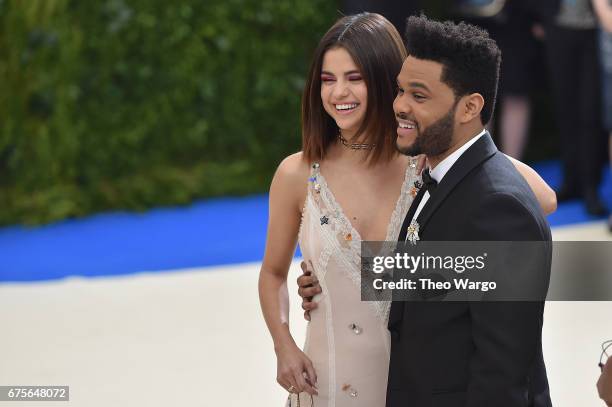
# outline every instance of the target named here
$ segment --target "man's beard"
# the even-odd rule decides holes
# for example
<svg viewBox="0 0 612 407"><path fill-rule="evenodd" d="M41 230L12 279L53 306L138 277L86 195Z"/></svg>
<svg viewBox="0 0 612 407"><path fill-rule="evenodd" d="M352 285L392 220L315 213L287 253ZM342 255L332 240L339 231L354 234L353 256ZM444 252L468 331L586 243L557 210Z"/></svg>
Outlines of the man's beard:
<svg viewBox="0 0 612 407"><path fill-rule="evenodd" d="M457 105L456 103L444 116L423 130L423 133L417 126L417 136L414 142L411 146L403 148L396 144L398 151L402 154L410 156L415 156L420 154L424 154L429 157L433 157L441 155L449 149L451 145L454 133L454 117Z"/></svg>

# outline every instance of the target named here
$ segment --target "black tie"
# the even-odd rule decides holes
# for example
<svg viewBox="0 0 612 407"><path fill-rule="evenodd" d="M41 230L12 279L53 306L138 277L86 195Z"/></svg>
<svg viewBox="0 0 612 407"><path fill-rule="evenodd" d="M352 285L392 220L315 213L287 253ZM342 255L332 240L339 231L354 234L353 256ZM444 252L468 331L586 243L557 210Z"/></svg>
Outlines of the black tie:
<svg viewBox="0 0 612 407"><path fill-rule="evenodd" d="M424 169L422 173L423 188L429 192L431 196L437 187L437 181L431 177L429 170L430 169Z"/></svg>
<svg viewBox="0 0 612 407"><path fill-rule="evenodd" d="M437 186L437 181L431 177L428 169L424 169L422 173L422 177L423 185L416 196L403 222L398 239L398 241L405 241L407 234L407 229L411 223L413 217L423 197L425 192L428 191L431 197Z"/></svg>
<svg viewBox="0 0 612 407"><path fill-rule="evenodd" d="M407 233L407 229L409 226L418 206L422 199L425 192L425 188L423 186L419 191L414 199L401 227L400 232L398 239L401 242L406 240Z"/></svg>

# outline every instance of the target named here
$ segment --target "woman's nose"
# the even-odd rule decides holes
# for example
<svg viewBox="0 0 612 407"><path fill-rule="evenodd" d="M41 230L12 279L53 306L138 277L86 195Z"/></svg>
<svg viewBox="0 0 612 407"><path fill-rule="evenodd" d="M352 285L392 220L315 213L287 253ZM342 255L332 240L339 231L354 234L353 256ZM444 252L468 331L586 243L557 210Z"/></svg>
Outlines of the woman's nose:
<svg viewBox="0 0 612 407"><path fill-rule="evenodd" d="M349 92L348 83L344 82L338 81L335 87L334 88L334 96L339 98L348 96Z"/></svg>

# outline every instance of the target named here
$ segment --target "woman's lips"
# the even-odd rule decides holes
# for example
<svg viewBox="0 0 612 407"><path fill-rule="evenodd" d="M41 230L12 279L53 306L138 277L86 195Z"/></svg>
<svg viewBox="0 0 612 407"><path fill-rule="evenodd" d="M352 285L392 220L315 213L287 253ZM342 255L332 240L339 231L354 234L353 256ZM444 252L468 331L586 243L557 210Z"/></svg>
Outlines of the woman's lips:
<svg viewBox="0 0 612 407"><path fill-rule="evenodd" d="M348 115L352 113L359 107L359 103L345 103L343 104L334 104L334 107L337 114L342 115Z"/></svg>

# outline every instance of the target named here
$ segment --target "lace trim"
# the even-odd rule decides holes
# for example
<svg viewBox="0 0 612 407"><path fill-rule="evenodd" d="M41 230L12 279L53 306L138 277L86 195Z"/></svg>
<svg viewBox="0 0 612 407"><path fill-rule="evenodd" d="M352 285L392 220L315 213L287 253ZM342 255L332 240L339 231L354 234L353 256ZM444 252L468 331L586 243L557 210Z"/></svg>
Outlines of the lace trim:
<svg viewBox="0 0 612 407"><path fill-rule="evenodd" d="M403 222L404 218L407 213L414 198L410 192L416 181L420 181L420 176L416 174L417 159L411 158L405 174L405 179L401 189L400 196L390 219L387 235L385 241L396 241L399 235L399 231Z"/></svg>
<svg viewBox="0 0 612 407"><path fill-rule="evenodd" d="M321 235L325 241L323 246L328 256L334 251L341 254L338 258L343 265L342 269L356 287L361 288L361 243L362 239L359 233L353 226L336 200L324 177L320 172L320 167L318 163L312 163L308 189L299 230L299 241L302 242L302 231L305 211L309 210L309 215L314 217L311 221L315 222L319 220L330 227L321 231ZM416 173L416 159L411 159L407 167L399 197L387 227L386 241L392 241L396 240L403 219L412 201L410 190L415 181L419 178ZM376 314L384 320L387 320L390 308L390 301L370 301L369 303ZM327 261L319 263L318 278L322 279L326 271Z"/></svg>
<svg viewBox="0 0 612 407"><path fill-rule="evenodd" d="M339 258L345 264L342 268L354 284L360 288L360 246L361 238L358 231L351 224L343 211L342 207L338 204L325 179L318 167L313 169L313 175L311 179L314 183L313 187L315 194L319 195L318 211L329 219L329 228L323 230L322 234L326 239L326 246L330 245L338 252L342 254Z"/></svg>
<svg viewBox="0 0 612 407"><path fill-rule="evenodd" d="M306 185L307 189L307 193L304 202L302 206L301 215L298 233L298 242L300 245L300 249L302 249L301 247L304 219L308 204L308 203L310 196L310 189L308 184Z"/></svg>
<svg viewBox="0 0 612 407"><path fill-rule="evenodd" d="M328 236L323 233L321 235L326 242L322 245L322 250L317 258L308 260L313 261L314 271L318 279L321 280L324 278L327 271L327 266L330 258L335 247L332 240L328 240ZM309 194L306 199L302 215L302 219L298 236L300 248L304 242L303 239L302 227L305 219L306 214L314 219L319 219L322 214L313 197Z"/></svg>
<svg viewBox="0 0 612 407"><path fill-rule="evenodd" d="M397 240L402 223L412 203L414 196L410 193L416 181L420 181L420 177L416 172L417 160L413 158L410 158L408 166L406 170L404 182L402 186L399 199L389 221L387 235L385 241L393 241ZM386 322L388 319L391 303L390 301L381 301L378 307L378 313Z"/></svg>

